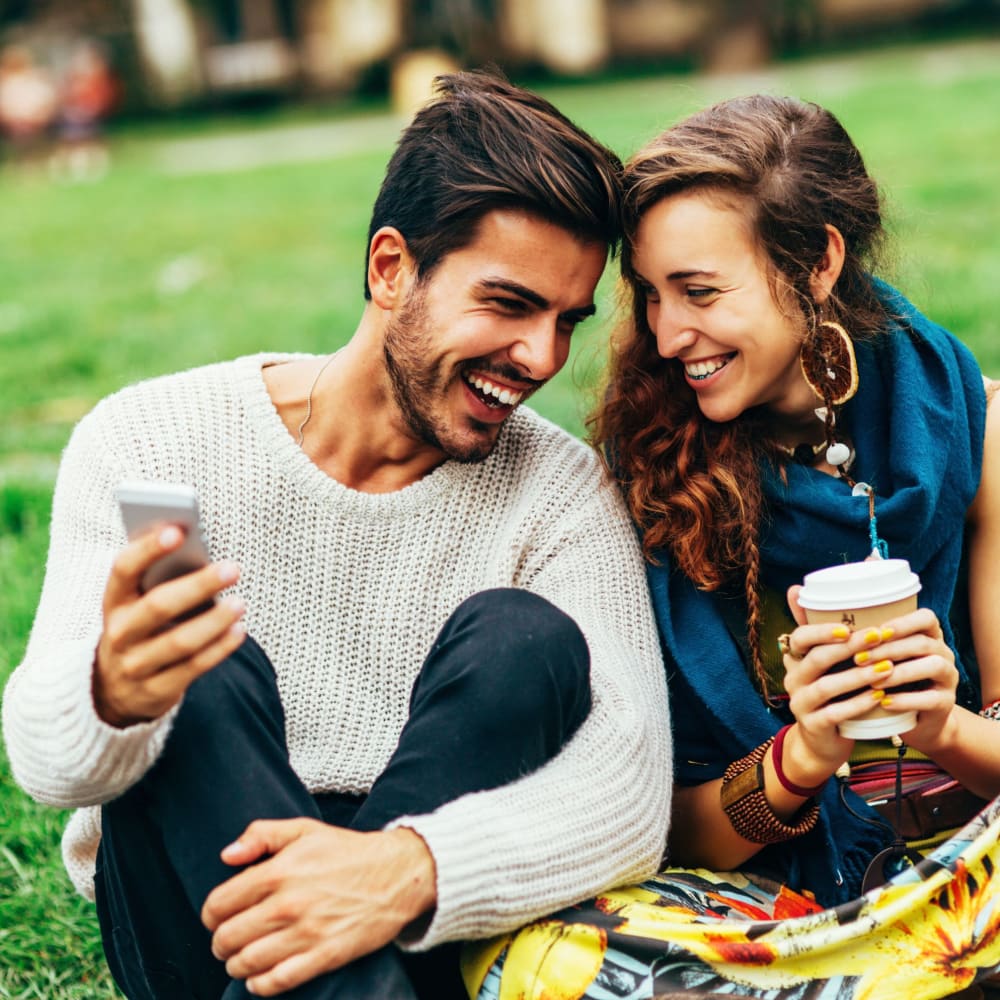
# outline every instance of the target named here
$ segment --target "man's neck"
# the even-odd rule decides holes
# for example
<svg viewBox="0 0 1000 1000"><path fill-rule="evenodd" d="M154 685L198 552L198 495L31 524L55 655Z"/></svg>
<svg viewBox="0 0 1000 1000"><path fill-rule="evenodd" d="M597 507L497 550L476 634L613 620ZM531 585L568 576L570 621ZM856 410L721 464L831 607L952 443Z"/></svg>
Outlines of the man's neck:
<svg viewBox="0 0 1000 1000"><path fill-rule="evenodd" d="M301 433L301 448L321 471L348 488L367 493L393 493L421 479L444 461L446 456L413 436L403 423L382 363L382 353L362 324L354 338L325 365L326 358L272 366L264 370L264 382L281 419L295 439Z"/></svg>

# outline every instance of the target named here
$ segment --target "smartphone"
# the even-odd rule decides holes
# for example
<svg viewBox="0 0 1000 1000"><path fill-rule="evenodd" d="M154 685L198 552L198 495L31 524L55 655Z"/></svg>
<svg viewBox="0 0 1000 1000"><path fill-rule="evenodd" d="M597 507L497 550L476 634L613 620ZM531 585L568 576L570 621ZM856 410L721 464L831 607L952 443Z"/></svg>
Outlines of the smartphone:
<svg viewBox="0 0 1000 1000"><path fill-rule="evenodd" d="M201 528L197 493L191 486L184 484L144 481L128 481L120 484L116 492L127 536L132 540L153 527L177 525L184 529L185 537L181 546L157 560L143 575L140 588L144 592L159 584L201 568L211 562Z"/></svg>

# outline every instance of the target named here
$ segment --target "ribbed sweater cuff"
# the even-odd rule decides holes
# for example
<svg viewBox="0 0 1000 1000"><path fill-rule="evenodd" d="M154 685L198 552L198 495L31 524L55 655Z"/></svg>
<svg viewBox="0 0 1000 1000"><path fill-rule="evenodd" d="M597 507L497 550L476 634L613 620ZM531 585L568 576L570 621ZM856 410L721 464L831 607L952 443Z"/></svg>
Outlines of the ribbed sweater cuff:
<svg viewBox="0 0 1000 1000"><path fill-rule="evenodd" d="M19 704L18 713L9 712L4 724L17 730L6 732L10 755L14 775L27 793L49 804L65 808L100 803L115 797L140 779L159 755L171 726L176 709L155 720L121 729L108 725L96 714L92 692L92 667L97 638L64 642L53 660L62 666L58 673L48 671L44 685L20 684L13 694ZM51 725L54 718L62 719L58 725ZM53 733L59 733L58 743L53 740Z"/></svg>
<svg viewBox="0 0 1000 1000"><path fill-rule="evenodd" d="M446 863L437 865L437 905L432 919L420 936L401 935L396 944L408 951L424 951L445 942L484 936L482 908L484 899L488 898L491 880L483 879L483 854L489 846L467 832L458 832L454 827L454 822L436 821L434 814L418 816L404 816L388 824L387 829L403 827L413 830L424 840L436 861L446 859Z"/></svg>

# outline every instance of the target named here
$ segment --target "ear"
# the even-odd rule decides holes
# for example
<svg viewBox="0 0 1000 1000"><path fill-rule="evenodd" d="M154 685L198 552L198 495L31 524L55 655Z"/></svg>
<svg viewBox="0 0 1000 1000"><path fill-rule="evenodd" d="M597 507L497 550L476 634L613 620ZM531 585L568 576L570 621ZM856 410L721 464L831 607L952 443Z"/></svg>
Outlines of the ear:
<svg viewBox="0 0 1000 1000"><path fill-rule="evenodd" d="M845 257L845 243L842 235L836 227L826 223L825 229L828 237L827 247L821 260L814 269L810 277L810 287L815 303L820 304L828 298L841 273Z"/></svg>
<svg viewBox="0 0 1000 1000"><path fill-rule="evenodd" d="M410 278L415 272L415 263L408 249L405 239L399 231L393 227L385 226L376 231L371 240L368 263L368 282L373 302L381 309L391 309L405 298Z"/></svg>

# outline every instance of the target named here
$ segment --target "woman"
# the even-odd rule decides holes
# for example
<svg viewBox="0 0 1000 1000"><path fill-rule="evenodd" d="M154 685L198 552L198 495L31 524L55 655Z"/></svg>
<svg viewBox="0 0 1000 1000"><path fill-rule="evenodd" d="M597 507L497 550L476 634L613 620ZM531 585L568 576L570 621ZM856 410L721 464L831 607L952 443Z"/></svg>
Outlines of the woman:
<svg viewBox="0 0 1000 1000"><path fill-rule="evenodd" d="M1000 792L1000 643L992 626L992 599L1000 590L1000 406L986 407L992 388L965 347L870 273L884 236L877 189L852 141L830 112L796 100L760 96L723 102L670 128L633 157L626 170L626 243L621 263L630 315L614 346L608 392L590 426L621 484L643 540L669 675L677 768L668 863L736 875L672 870L636 889L610 894L479 952L466 980L482 997L516 995L515 980L560 987L559 997L648 996L739 989L740 995L807 996L817 981L836 983L836 996L945 996L1000 966L1000 909L991 867L1000 856L995 834L966 850L998 811L993 806L957 837L954 830ZM795 598L806 572L886 554L907 560L922 580L921 609L868 630L806 623ZM983 867L964 889L970 917L954 935L960 954L940 956L940 914L959 910L954 866L934 886L946 895L917 899L933 872L956 859ZM844 739L837 725L867 714L875 700L891 713L918 713L902 744ZM901 792L915 781L949 791L940 799L961 810L906 830ZM734 925L732 920L801 917L792 947L773 942L775 924ZM930 861L906 871L905 835L925 850L946 841ZM886 968L908 980L891 993L865 992ZM910 893L905 923L884 909L899 891ZM889 800L885 816L850 789L850 784ZM889 764L889 781L851 781L872 771L872 761ZM913 948L914 928L925 928L933 944ZM895 875L888 890L869 898L861 893Z"/></svg>

